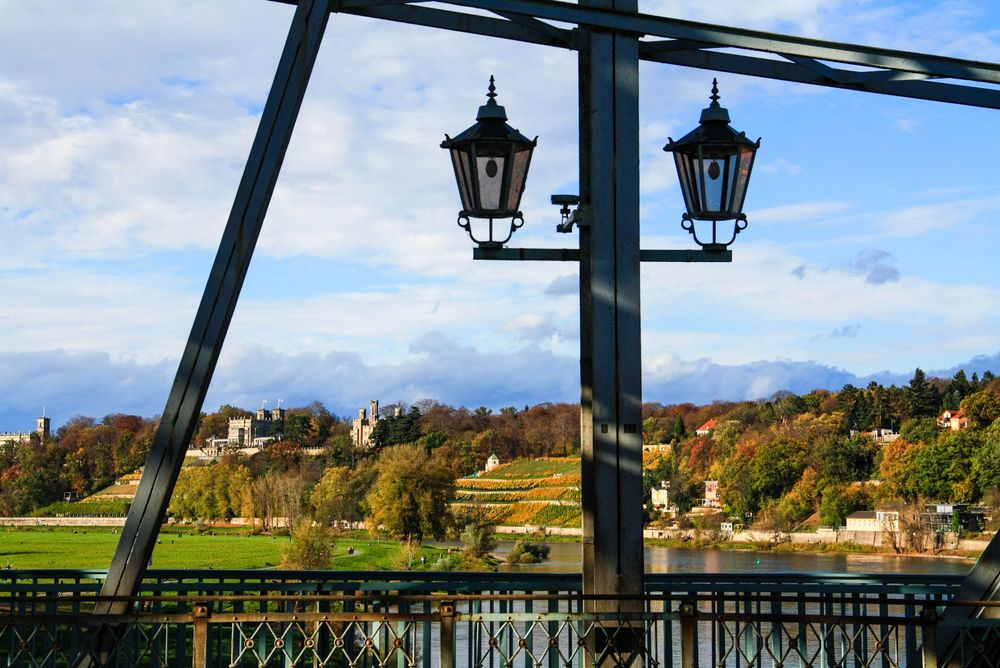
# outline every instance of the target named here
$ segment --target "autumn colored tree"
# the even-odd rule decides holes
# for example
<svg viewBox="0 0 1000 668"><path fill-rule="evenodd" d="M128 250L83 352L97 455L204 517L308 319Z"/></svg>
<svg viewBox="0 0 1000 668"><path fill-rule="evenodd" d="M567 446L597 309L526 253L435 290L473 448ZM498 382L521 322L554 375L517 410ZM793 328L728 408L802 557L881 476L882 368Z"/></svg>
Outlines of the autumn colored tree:
<svg viewBox="0 0 1000 668"><path fill-rule="evenodd" d="M426 536L442 538L451 524L449 504L454 495L454 479L449 468L442 462L428 455L423 448L412 444L386 448L380 455L377 463L378 476L367 498L370 526L383 527L393 538L422 540Z"/></svg>
<svg viewBox="0 0 1000 668"><path fill-rule="evenodd" d="M1000 383L991 385L980 391L968 395L961 403L961 409L969 421L971 426L979 428L985 428L991 425L1000 415Z"/></svg>
<svg viewBox="0 0 1000 668"><path fill-rule="evenodd" d="M313 510L313 515L316 520L327 525L333 525L340 521L354 522L363 520L368 511L366 497L377 477L378 471L372 462L363 462L354 468L342 466L326 468L322 477L310 494L310 504Z"/></svg>

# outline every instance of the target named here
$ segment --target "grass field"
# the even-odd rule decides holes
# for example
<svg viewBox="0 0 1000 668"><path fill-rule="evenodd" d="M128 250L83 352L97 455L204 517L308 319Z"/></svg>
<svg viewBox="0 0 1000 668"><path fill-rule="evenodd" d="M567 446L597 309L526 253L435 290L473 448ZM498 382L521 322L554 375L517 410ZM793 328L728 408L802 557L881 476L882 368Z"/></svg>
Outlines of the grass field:
<svg viewBox="0 0 1000 668"><path fill-rule="evenodd" d="M18 529L0 529L0 568L9 567L19 569L47 568L64 569L106 569L110 564L119 536L107 528L71 529ZM236 532L219 532L215 535L200 535L195 532L163 532L154 551L152 567L162 569L230 569L257 569L274 568L280 563L282 551L289 538L260 535L242 535ZM340 570L393 570L404 566L401 544L391 541L380 541L361 536L338 539L332 568ZM443 548L422 545L416 553L413 568L420 568L420 556L426 557L428 567L447 552ZM347 554L352 546L355 554Z"/></svg>

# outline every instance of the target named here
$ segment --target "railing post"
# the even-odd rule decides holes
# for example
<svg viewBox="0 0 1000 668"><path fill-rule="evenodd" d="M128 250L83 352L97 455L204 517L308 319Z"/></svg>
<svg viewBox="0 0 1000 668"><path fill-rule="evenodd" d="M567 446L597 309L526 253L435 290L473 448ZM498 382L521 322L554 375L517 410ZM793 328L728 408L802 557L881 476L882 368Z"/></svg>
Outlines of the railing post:
<svg viewBox="0 0 1000 668"><path fill-rule="evenodd" d="M922 642L923 668L938 668L936 633L939 616L934 606L925 606L921 612L922 626Z"/></svg>
<svg viewBox="0 0 1000 668"><path fill-rule="evenodd" d="M691 600L681 601L679 610L681 630L680 635L681 664L682 668L698 668L698 646L697 629L698 613L696 601Z"/></svg>
<svg viewBox="0 0 1000 668"><path fill-rule="evenodd" d="M455 606L453 602L449 601L443 601L439 607L440 625L440 644L439 648L440 664L440 668L455 668L456 664L455 649Z"/></svg>
<svg viewBox="0 0 1000 668"><path fill-rule="evenodd" d="M211 610L209 604L205 603L196 603L193 607L191 613L193 624L192 668L207 668L208 662L207 658L208 652L208 621L211 615Z"/></svg>

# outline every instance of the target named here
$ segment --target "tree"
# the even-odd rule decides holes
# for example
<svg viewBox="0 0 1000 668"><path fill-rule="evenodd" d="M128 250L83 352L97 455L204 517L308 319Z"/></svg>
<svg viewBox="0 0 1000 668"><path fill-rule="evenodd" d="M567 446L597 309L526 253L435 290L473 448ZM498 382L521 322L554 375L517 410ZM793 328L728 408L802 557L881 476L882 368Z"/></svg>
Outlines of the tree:
<svg viewBox="0 0 1000 668"><path fill-rule="evenodd" d="M344 466L330 467L325 470L321 479L313 489L310 496L310 503L316 520L327 525L334 525L339 521L354 522L363 520L368 511L366 497L377 477L377 471L374 465L364 461L354 469Z"/></svg>
<svg viewBox="0 0 1000 668"><path fill-rule="evenodd" d="M443 537L450 523L449 503L454 495L454 478L448 467L442 462L428 455L423 448L412 444L386 448L379 457L377 464L378 476L367 498L369 509L369 521L373 527L382 526L393 538L422 540L425 534L436 538Z"/></svg>
<svg viewBox="0 0 1000 668"><path fill-rule="evenodd" d="M851 384L846 384L837 395L837 409L843 414L846 428L851 430L864 431L872 428L872 417L871 408L864 392Z"/></svg>
<svg viewBox="0 0 1000 668"><path fill-rule="evenodd" d="M844 484L856 481L864 481L870 479L874 471L874 463L877 449L872 441L864 436L856 436L826 439L818 448L817 455L819 470L820 487Z"/></svg>
<svg viewBox="0 0 1000 668"><path fill-rule="evenodd" d="M948 433L938 441L920 448L916 454L912 471L913 483L918 494L942 502L968 502L978 496L973 478L972 456L981 444L980 436L972 430Z"/></svg>
<svg viewBox="0 0 1000 668"><path fill-rule="evenodd" d="M912 443L932 443L937 440L941 431L935 418L927 417L922 418L912 418L903 422L900 428L900 436L908 441Z"/></svg>
<svg viewBox="0 0 1000 668"><path fill-rule="evenodd" d="M983 432L983 445L974 454L972 460L973 471L980 487L983 491L1000 490L1000 422L996 422Z"/></svg>
<svg viewBox="0 0 1000 668"><path fill-rule="evenodd" d="M495 533L495 525L485 520L468 522L460 536L465 556L473 558L481 558L489 554L495 549L496 545L494 537Z"/></svg>
<svg viewBox="0 0 1000 668"><path fill-rule="evenodd" d="M845 525L847 516L858 510L867 510L872 508L872 500L869 494L862 488L843 485L835 485L824 490L820 506L820 521L822 525L827 526L840 527Z"/></svg>
<svg viewBox="0 0 1000 668"><path fill-rule="evenodd" d="M881 461L879 465L879 475L883 484L879 491L879 496L886 499L899 499L909 502L915 501L918 494L913 473L918 452L925 445L913 443L902 437L883 446Z"/></svg>
<svg viewBox="0 0 1000 668"><path fill-rule="evenodd" d="M750 463L750 481L751 489L759 502L778 499L793 487L801 476L806 464L806 452L802 444L785 437L780 437L760 445Z"/></svg>
<svg viewBox="0 0 1000 668"><path fill-rule="evenodd" d="M675 420L672 433L674 438L679 442L687 438L687 434L684 422L682 416L678 414Z"/></svg>
<svg viewBox="0 0 1000 668"><path fill-rule="evenodd" d="M961 403L961 409L973 427L984 428L992 424L1000 415L1000 388L996 388L991 385L987 388L969 395Z"/></svg>
<svg viewBox="0 0 1000 668"><path fill-rule="evenodd" d="M938 415L941 404L941 396L937 389L927 380L924 372L918 367L909 383L907 393L913 416L918 417L934 417Z"/></svg>
<svg viewBox="0 0 1000 668"><path fill-rule="evenodd" d="M420 437L420 409L413 405L407 413L380 418L372 431L371 440L375 447L379 449L395 445L415 443Z"/></svg>
<svg viewBox="0 0 1000 668"><path fill-rule="evenodd" d="M324 570L330 568L335 544L335 535L331 529L321 524L314 524L311 520L305 519L292 531L291 540L283 552L280 568L288 570Z"/></svg>

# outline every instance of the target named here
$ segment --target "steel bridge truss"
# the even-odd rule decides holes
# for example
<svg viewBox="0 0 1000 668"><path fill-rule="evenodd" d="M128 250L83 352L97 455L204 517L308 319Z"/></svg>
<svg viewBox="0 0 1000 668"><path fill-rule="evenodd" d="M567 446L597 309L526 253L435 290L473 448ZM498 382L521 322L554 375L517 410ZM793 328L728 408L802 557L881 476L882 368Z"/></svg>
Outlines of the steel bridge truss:
<svg viewBox="0 0 1000 668"><path fill-rule="evenodd" d="M940 56L833 42L668 18L608 7L577 5L555 0L440 0L434 4L404 0L341 0L334 12L579 51L578 28L639 37L639 60L843 89L995 109L1000 108L1000 65ZM295 0L270 0L295 6Z"/></svg>

